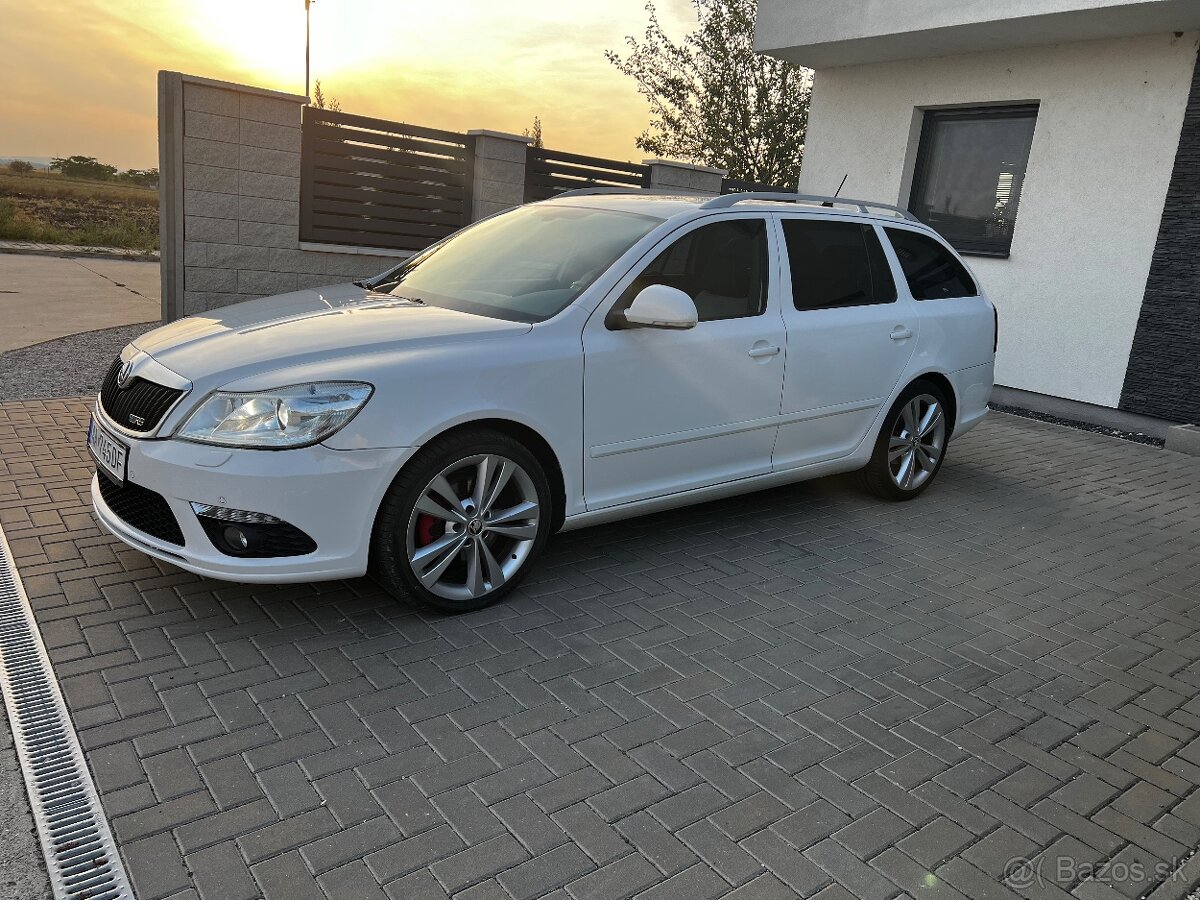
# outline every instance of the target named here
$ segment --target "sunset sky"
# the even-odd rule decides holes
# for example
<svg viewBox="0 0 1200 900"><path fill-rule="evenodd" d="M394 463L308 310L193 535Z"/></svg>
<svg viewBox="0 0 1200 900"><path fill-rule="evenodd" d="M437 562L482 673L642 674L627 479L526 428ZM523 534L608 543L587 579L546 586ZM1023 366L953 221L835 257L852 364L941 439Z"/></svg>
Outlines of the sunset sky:
<svg viewBox="0 0 1200 900"><path fill-rule="evenodd" d="M312 72L346 111L455 130L479 128L521 132L540 114L548 147L622 159L642 159L633 142L648 122L647 107L631 82L603 58L605 48L621 49L626 34L641 34L647 21L643 0L313 0ZM0 156L94 156L123 168L157 166L156 71L163 69L304 93L304 0L0 0ZM658 0L659 15L672 34L686 34L694 22L689 0Z"/></svg>

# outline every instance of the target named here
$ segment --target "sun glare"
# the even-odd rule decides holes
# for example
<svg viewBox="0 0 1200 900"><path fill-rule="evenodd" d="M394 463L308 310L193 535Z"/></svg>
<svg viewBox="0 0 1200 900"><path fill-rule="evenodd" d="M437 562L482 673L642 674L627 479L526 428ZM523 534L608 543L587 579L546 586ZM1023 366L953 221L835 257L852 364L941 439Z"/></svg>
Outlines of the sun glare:
<svg viewBox="0 0 1200 900"><path fill-rule="evenodd" d="M205 0L185 4L179 11L179 17L195 39L204 45L222 66L242 70L270 81L274 85L295 89L296 84L303 85L303 57L305 22L302 0Z"/></svg>
<svg viewBox="0 0 1200 900"><path fill-rule="evenodd" d="M305 21L304 0L185 0L178 9L177 19L222 66L252 74L272 86L292 91L302 87L304 75ZM311 0L311 64L313 76L326 78L353 71L363 71L387 57L397 60L423 54L424 43L410 38L452 23L456 16L448 17L443 6L401 3L396 0ZM461 4L466 16L475 2Z"/></svg>

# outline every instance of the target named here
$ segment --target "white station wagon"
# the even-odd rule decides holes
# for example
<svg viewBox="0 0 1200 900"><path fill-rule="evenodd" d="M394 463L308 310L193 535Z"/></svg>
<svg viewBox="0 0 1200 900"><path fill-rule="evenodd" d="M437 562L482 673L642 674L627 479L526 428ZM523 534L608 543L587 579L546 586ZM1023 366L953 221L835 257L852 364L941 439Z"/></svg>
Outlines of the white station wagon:
<svg viewBox="0 0 1200 900"><path fill-rule="evenodd" d="M372 280L266 298L187 318L151 331L125 348L104 379L87 439L98 470L91 486L96 516L128 545L199 574L244 582L310 581L374 574L388 590L449 611L475 610L503 596L529 568L551 533L838 472L861 470L865 486L886 500L911 500L930 486L952 440L979 422L988 409L997 332L995 311L960 258L942 239L903 210L883 204L779 194L739 194L710 198L591 190L521 207L469 226Z"/></svg>

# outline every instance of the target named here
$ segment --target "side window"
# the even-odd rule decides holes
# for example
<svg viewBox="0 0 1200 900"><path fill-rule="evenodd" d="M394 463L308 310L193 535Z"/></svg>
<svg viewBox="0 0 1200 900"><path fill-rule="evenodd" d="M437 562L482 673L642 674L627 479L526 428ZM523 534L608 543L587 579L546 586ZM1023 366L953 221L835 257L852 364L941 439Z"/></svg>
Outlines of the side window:
<svg viewBox="0 0 1200 900"><path fill-rule="evenodd" d="M608 316L610 327L616 325L615 315L624 311L642 289L652 284L663 284L680 289L689 295L696 305L700 322L755 316L762 314L766 308L768 256L765 219L738 218L718 222L695 229L679 239L651 262L626 290Z"/></svg>
<svg viewBox="0 0 1200 900"><path fill-rule="evenodd" d="M886 228L886 232L894 248L914 299L924 300L978 296L978 290L972 278L960 261L938 242L924 235L909 230Z"/></svg>
<svg viewBox="0 0 1200 900"><path fill-rule="evenodd" d="M894 302L897 298L895 283L874 227L860 223L809 219L783 218L782 223L790 265L793 300L797 310L813 310Z"/></svg>

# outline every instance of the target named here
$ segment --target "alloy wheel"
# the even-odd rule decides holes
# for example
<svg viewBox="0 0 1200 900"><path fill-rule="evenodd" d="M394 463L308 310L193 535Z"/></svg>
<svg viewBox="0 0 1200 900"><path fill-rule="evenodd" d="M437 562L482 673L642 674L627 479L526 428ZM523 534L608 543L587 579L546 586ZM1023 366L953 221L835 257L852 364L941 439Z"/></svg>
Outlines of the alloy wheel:
<svg viewBox="0 0 1200 900"><path fill-rule="evenodd" d="M429 482L415 503L406 532L408 561L414 575L429 592L452 601L478 600L498 589L521 569L532 551L538 532L541 512L534 483L527 472L514 461L498 454L478 454L450 464Z"/></svg>
<svg viewBox="0 0 1200 900"><path fill-rule="evenodd" d="M888 468L895 485L905 491L916 490L932 477L936 471L945 448L946 422L943 407L938 399L929 394L921 394L914 397L902 408L893 425L888 447Z"/></svg>

